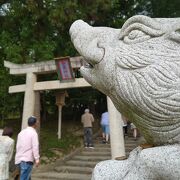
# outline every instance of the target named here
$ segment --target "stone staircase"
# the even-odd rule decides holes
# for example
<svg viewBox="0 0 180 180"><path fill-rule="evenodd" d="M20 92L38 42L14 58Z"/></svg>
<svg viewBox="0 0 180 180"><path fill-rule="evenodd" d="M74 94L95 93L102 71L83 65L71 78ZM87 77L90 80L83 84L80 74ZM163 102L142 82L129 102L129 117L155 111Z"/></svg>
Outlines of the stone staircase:
<svg viewBox="0 0 180 180"><path fill-rule="evenodd" d="M102 144L100 138L96 138L95 144L94 145L94 149L86 148L81 148L81 150L73 155L73 156L64 162L62 164L62 161L58 162L58 161L51 165L47 168L41 168L38 170L34 171L32 176L32 180L90 180L93 169L98 162L105 160L111 159L110 145L108 144ZM125 138L125 142L126 154L128 158L128 156L131 150L138 146L138 141L133 141L135 140L131 137L127 137L129 138Z"/></svg>

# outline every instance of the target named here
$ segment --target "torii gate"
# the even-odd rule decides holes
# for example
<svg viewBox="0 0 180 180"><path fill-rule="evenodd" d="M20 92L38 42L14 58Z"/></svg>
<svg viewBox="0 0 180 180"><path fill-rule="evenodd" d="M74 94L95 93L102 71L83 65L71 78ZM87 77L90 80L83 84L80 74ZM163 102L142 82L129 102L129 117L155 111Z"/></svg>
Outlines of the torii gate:
<svg viewBox="0 0 180 180"><path fill-rule="evenodd" d="M25 92L24 99L23 113L22 120L22 129L27 126L27 118L33 115L40 119L40 96L39 91L48 90L64 89L73 88L92 87L84 78L75 78L74 82L61 83L59 80L45 81L41 82L37 82L37 74L43 74L52 73L56 72L56 65L54 60L49 60L51 61L40 62L28 64L15 64L4 60L4 66L10 69L10 74L15 75L26 75L26 84L16 85L9 87L9 93ZM108 110L110 118L110 127L111 147L111 151L112 159L116 159L116 158L120 159L125 157L125 151L123 134L121 121L122 119L120 113L116 109L113 104L111 100L107 96L107 102ZM56 103L58 106L59 111L58 134L58 138L61 138L61 109L64 104L64 100L66 95L65 93L60 93L56 98ZM83 62L83 58L78 56L78 57L70 57L71 67L74 69L78 69L82 66Z"/></svg>

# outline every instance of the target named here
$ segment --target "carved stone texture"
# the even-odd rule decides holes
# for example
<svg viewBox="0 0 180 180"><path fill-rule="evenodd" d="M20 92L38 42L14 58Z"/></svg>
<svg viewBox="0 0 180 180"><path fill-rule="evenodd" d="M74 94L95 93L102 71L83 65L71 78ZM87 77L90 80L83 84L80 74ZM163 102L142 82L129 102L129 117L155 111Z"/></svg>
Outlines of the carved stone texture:
<svg viewBox="0 0 180 180"><path fill-rule="evenodd" d="M127 180L179 180L180 176L180 146L178 145L169 145L167 146L163 146L146 149L142 150L139 146L131 152L129 157L128 159L123 161L119 161L113 160L103 161L97 164L93 172L92 176L92 180Z"/></svg>
<svg viewBox="0 0 180 180"><path fill-rule="evenodd" d="M124 24L121 29L117 29L105 27L93 27L80 20L75 21L70 28L70 35L75 47L81 55L85 58L89 65L81 67L81 72L84 77L90 84L110 97L118 110L137 126L137 127L142 133L148 143L155 145L159 145L180 143L180 18L172 18L174 19L165 18L153 19L149 17L138 15L127 20Z"/></svg>

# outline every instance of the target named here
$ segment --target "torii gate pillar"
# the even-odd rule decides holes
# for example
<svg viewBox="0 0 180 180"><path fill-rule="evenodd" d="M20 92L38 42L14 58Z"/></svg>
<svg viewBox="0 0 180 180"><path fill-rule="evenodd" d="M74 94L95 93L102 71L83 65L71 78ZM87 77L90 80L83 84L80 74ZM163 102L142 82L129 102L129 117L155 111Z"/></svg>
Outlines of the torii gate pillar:
<svg viewBox="0 0 180 180"><path fill-rule="evenodd" d="M30 116L34 115L35 99L34 84L37 80L36 74L35 74L31 72L30 72L26 74L26 83L24 99L23 113L22 122L22 129L26 128L27 126L27 121Z"/></svg>
<svg viewBox="0 0 180 180"><path fill-rule="evenodd" d="M110 135L111 141L110 139L111 149L111 155L112 159L121 160L127 159L126 158L125 151L124 138L123 131L122 120L121 115L117 110L109 97L107 95L107 103L109 115L109 121L110 131Z"/></svg>
<svg viewBox="0 0 180 180"><path fill-rule="evenodd" d="M35 91L35 103L34 110L34 114L37 119L37 126L36 131L37 129L38 134L40 134L40 124L41 126L40 121L40 117L41 119L40 114L41 107L40 100L40 92L39 91Z"/></svg>
<svg viewBox="0 0 180 180"><path fill-rule="evenodd" d="M82 78L76 78L76 82L61 83L57 80L49 81L36 82L37 80L36 74L40 74L53 73L57 71L55 61L51 59L51 61L31 63L32 64L20 64L22 65L12 63L4 60L4 66L10 69L10 74L15 75L26 75L26 84L17 85L9 87L9 93L25 92L24 99L23 115L22 122L22 129L27 126L27 121L30 116L34 115L38 118L40 118L40 100L39 102L40 96L39 91L50 90L55 90L60 89L62 90L71 88L90 87L92 86ZM108 97L108 109L110 116L110 127L111 147L112 159L120 159L124 158L125 153L124 144L123 134L121 122L121 117L118 113L110 99ZM72 57L70 59L72 67L76 70L82 66L83 57ZM58 99L57 106L58 104L59 113L58 138L61 138L61 113L63 104L62 101L65 96L59 101Z"/></svg>

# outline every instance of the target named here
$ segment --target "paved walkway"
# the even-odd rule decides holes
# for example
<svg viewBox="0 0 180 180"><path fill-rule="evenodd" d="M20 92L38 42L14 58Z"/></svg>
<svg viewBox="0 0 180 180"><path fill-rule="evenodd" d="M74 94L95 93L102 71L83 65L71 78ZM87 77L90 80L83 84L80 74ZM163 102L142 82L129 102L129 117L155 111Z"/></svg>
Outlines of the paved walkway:
<svg viewBox="0 0 180 180"><path fill-rule="evenodd" d="M98 162L105 160L111 159L110 146L109 144L102 144L100 137L97 137L95 141L94 148L95 149L90 149L82 148L73 155L68 159L63 162L61 161L57 161L53 164L49 166L46 166L38 168L34 171L32 176L32 180L90 180L93 169ZM138 146L138 142L136 141L131 137L126 137L125 140L126 155L128 156L131 150Z"/></svg>

